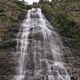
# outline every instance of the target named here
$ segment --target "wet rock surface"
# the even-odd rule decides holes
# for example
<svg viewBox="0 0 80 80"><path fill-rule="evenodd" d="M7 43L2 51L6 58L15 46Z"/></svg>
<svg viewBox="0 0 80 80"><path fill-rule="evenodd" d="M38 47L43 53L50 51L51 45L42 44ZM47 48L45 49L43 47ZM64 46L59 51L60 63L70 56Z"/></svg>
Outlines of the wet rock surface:
<svg viewBox="0 0 80 80"><path fill-rule="evenodd" d="M66 50L67 54L64 54L68 57L64 57L64 59L66 63L69 67L67 68L71 77L71 80L79 80L80 78L80 63L79 56L80 58L79 53L79 51L78 50L74 50L68 47L66 47L67 52Z"/></svg>
<svg viewBox="0 0 80 80"><path fill-rule="evenodd" d="M22 61L25 61L21 64L24 64L25 72L25 78L23 80L51 80L51 79L58 80L70 80L70 79L66 78L62 79L63 78L57 78L59 77L58 73L59 74L63 77L69 72L70 78L71 76L71 80L75 80L79 80L80 73L80 69L79 65L80 65L79 55L79 51L75 50L77 51L74 50L74 56L72 53L71 49L67 47L63 47L62 42L57 39L60 39L56 37L58 37L54 31L50 26L50 24L46 23L47 25L46 26L50 28L47 28L49 29L54 33L51 35L48 34L50 33L46 31L48 29L42 29L44 26L45 25L38 25L41 24L45 21L42 21L41 23L40 16L38 14L34 14L36 13L36 11L31 15L32 21L33 22L27 23L26 21L26 24L30 24L29 29L28 31L30 32L27 38L26 35L26 26L21 27L19 35L17 41L18 41L18 45L16 48L16 40L13 40L15 39L6 42L2 42L0 45L0 48L7 48L11 47L8 51L3 54L2 50L0 53L3 55L0 58L0 66L2 67L0 71L1 76L0 77L3 80L12 80L10 79L17 80L22 80L22 79L19 78L15 79L14 78L15 75L18 75L18 72L14 70L16 70L16 66L18 66L17 70L19 67L18 60L20 57L21 52L19 52L21 48L20 47L25 44L25 46L28 46L25 51L25 59ZM52 51L54 51L58 50L58 45L60 49L60 51L59 52L63 58L63 61L58 61L58 63L55 63L55 59L56 57L53 53ZM20 37L24 33L23 39ZM58 60L60 60L60 56L58 54ZM15 29L10 29L10 31L14 31ZM53 42L52 43L50 46L49 42ZM17 28L15 32L15 34L18 30ZM26 45L25 41L29 43ZM24 75L20 74L19 77ZM24 47L23 49L23 54L24 52ZM44 36L48 35L47 36L47 37ZM63 65L60 64L64 63L63 64ZM53 52L56 53L58 52ZM26 40L25 38L26 36ZM55 42L56 40L56 44ZM53 37L55 38L52 38ZM54 40L51 40L52 39ZM53 46L54 45L56 46ZM54 48L51 48L52 47ZM5 54L7 55L4 55ZM53 77L54 76L56 77Z"/></svg>
<svg viewBox="0 0 80 80"><path fill-rule="evenodd" d="M58 34L53 30L51 25L50 24L45 18L43 14L41 13L41 9L37 9L37 10L33 8L34 9L29 10L27 15L27 19L24 20L21 26L20 33L19 31L19 36L17 41L18 45L17 43L17 48L16 53L18 53L16 70L16 74L13 79L14 80L43 80L70 80L70 76L69 75L65 64L62 58L63 53L64 54L62 50L64 48ZM37 17L38 16L40 17Z"/></svg>
<svg viewBox="0 0 80 80"><path fill-rule="evenodd" d="M15 49L16 48L12 46L10 49L8 46L8 49L4 49L4 51L2 47L0 50L0 79L3 80L9 80L11 76L13 76L14 73L15 75L15 70L14 70L16 63L15 57L13 56ZM11 53L11 51L12 51L12 52Z"/></svg>

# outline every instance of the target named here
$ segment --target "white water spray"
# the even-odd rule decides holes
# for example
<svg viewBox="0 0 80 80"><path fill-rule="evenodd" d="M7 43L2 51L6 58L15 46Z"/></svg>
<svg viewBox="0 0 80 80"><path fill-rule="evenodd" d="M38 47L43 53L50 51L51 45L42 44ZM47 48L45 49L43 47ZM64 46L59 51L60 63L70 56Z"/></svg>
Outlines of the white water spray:
<svg viewBox="0 0 80 80"><path fill-rule="evenodd" d="M67 71L64 65L64 63L62 57L63 51L62 53L61 47L62 45L60 41L59 35L55 32L50 24L46 19L43 14L42 15L41 9L37 9L33 8L34 9L29 10L27 16L27 17L23 22L20 29L21 29L19 33L19 38L17 42L18 42L17 46L18 50L15 52L19 52L18 65L16 71L17 71L17 75L15 76L13 80L70 80L70 76L69 76Z"/></svg>

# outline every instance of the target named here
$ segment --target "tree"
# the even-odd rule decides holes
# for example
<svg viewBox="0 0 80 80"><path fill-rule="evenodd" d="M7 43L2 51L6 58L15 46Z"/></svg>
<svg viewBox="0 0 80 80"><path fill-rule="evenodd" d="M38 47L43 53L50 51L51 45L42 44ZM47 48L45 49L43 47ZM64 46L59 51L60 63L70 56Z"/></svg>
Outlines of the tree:
<svg viewBox="0 0 80 80"><path fill-rule="evenodd" d="M39 3L44 3L44 0L40 0Z"/></svg>
<svg viewBox="0 0 80 80"><path fill-rule="evenodd" d="M47 2L47 4L51 2L48 0L40 0L39 3L44 4L46 4Z"/></svg>

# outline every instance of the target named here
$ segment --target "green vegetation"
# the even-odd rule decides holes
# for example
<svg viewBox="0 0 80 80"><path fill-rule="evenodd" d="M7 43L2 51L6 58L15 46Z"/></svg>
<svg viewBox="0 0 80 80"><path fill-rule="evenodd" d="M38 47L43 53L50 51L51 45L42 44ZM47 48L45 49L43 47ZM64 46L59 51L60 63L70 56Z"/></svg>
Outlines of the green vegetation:
<svg viewBox="0 0 80 80"><path fill-rule="evenodd" d="M53 26L56 26L56 28L62 37L65 44L65 45L70 47L71 48L75 49L80 50L80 19L78 18L80 18L79 14L80 10L79 11L80 5L80 1L78 0L72 1L74 0L64 0L58 1L52 0L52 2L42 3L40 2L39 4L42 9L42 10L44 14L45 16L46 14L47 19L50 21Z"/></svg>
<svg viewBox="0 0 80 80"><path fill-rule="evenodd" d="M64 52L64 59L67 64L71 68L69 69L68 67L69 71L68 69L71 79L72 80L78 80L79 76L74 76L76 75L80 75L80 0L52 0L52 2L43 3L39 3L37 6L42 8L42 10L44 14L49 21L58 32L62 40L64 45L67 50L65 54ZM69 64L67 61L71 62L70 63L72 65L69 65ZM75 69L75 73L74 71Z"/></svg>
<svg viewBox="0 0 80 80"><path fill-rule="evenodd" d="M10 53L10 52L15 50L16 44L16 42L14 38L15 38L17 33L19 30L20 24L23 20L24 19L28 9L30 9L30 6L24 4L24 2L22 2L15 0L0 0L0 80L8 80L8 76L13 75L14 75L15 71L15 69L14 71L15 65L17 63L14 63L13 56L14 55Z"/></svg>
<svg viewBox="0 0 80 80"><path fill-rule="evenodd" d="M75 56L74 52L75 53L78 55L79 55L80 49L80 0L62 0L60 1L56 0L52 0L52 2L40 0L39 4L35 3L34 2L33 7L38 7L42 8L42 11L47 18L53 26L56 26L53 28L56 28L62 38L63 41L65 46L66 46L70 47L73 53ZM0 73L2 76L5 75L10 75L16 72L13 70L16 63L14 63L12 56L13 55L9 53L9 52L15 49L16 42L15 42L14 38L15 38L17 33L19 30L20 23L21 23L24 18L26 14L27 10L31 8L31 6L25 5L24 2L22 2L15 0L0 0L0 71L1 69ZM0 78L0 80L7 80L4 77ZM10 62L11 60L11 64ZM8 72L10 73L7 73Z"/></svg>
<svg viewBox="0 0 80 80"><path fill-rule="evenodd" d="M0 37L1 43L5 44L4 43L6 40L6 42L11 40L15 38L17 33L19 30L20 23L22 22L26 14L28 9L30 9L30 6L23 4L25 3L20 1L14 0L1 0L0 3ZM9 49L10 46L7 46L10 44L6 45L6 47L8 47ZM5 47L5 45L3 46ZM3 49L5 49L4 47Z"/></svg>
<svg viewBox="0 0 80 80"><path fill-rule="evenodd" d="M30 10L30 6L24 5L24 2L22 2L15 0L1 0L0 3L0 38L6 40L10 39L11 38L12 38L13 33L11 32L9 32L9 28L14 28L12 29L16 28L15 29L20 27L18 25L21 20L23 20L26 13L29 8ZM15 30L14 31L15 33Z"/></svg>

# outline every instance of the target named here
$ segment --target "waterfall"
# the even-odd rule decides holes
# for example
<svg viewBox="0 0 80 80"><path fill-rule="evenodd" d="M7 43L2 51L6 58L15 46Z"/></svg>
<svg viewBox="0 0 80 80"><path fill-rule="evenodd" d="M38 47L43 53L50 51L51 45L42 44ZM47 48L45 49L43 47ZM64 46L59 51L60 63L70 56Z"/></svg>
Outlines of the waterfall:
<svg viewBox="0 0 80 80"><path fill-rule="evenodd" d="M42 13L41 10L42 9L36 8L32 8L32 9L28 11L26 18L21 25L20 30L18 34L17 45L16 54L18 54L18 62L17 62L18 64L16 68L16 76L12 79L15 80L70 80L70 77L65 66L65 62L64 64L62 56L63 55L63 51L61 50L62 46L63 46L59 36L55 31L55 30L50 24Z"/></svg>

